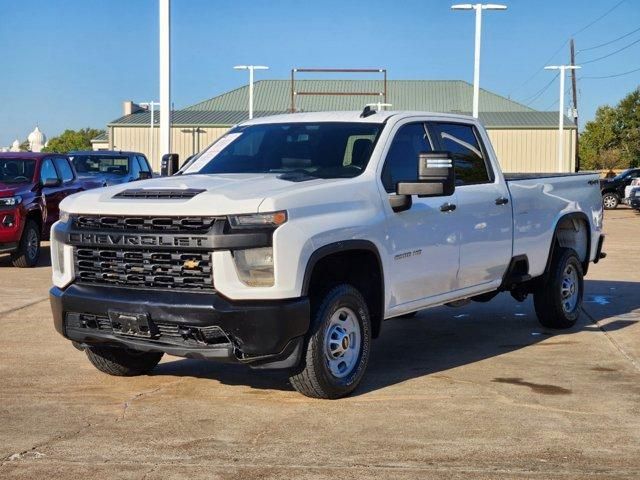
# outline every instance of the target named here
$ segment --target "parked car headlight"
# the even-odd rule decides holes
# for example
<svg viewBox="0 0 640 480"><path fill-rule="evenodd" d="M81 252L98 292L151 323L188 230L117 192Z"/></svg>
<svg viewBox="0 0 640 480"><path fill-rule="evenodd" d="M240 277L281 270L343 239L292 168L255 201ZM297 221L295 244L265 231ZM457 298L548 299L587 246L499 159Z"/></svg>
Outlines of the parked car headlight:
<svg viewBox="0 0 640 480"><path fill-rule="evenodd" d="M279 212L249 214L243 215L233 215L229 216L229 220L232 227L237 228L249 228L272 227L277 227L283 224L287 221L287 211L278 211Z"/></svg>
<svg viewBox="0 0 640 480"><path fill-rule="evenodd" d="M237 272L240 280L248 286L255 287L268 287L274 285L274 273L273 250L272 246L271 247L257 248L241 250L237 250L233 252Z"/></svg>
<svg viewBox="0 0 640 480"><path fill-rule="evenodd" d="M636 189L634 196L639 197L640 197L640 189L638 189L637 191Z"/></svg>
<svg viewBox="0 0 640 480"><path fill-rule="evenodd" d="M0 207L11 207L19 205L22 201L22 197L20 196L12 196L14 197L10 197L0 198Z"/></svg>

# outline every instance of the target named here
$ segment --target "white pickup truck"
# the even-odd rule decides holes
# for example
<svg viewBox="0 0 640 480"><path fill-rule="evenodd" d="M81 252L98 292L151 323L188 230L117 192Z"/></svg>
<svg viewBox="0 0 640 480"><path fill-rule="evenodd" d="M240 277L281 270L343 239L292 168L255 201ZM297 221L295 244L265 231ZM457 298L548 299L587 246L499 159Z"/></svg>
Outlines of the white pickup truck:
<svg viewBox="0 0 640 480"><path fill-rule="evenodd" d="M486 301L506 290L521 302L531 293L540 323L551 328L571 328L580 314L584 273L602 257L602 203L596 174L503 175L484 127L475 119L464 116L411 112L365 112L300 113L256 119L238 125L186 165L178 175L88 191L68 197L61 203L61 219L52 228L53 287L50 296L56 330L79 347L99 370L114 375L139 375L153 370L163 354L238 362L257 368L287 368L293 386L308 397L337 398L349 394L363 378L371 350L371 339L380 336L384 320L443 304L458 305L469 300Z"/></svg>

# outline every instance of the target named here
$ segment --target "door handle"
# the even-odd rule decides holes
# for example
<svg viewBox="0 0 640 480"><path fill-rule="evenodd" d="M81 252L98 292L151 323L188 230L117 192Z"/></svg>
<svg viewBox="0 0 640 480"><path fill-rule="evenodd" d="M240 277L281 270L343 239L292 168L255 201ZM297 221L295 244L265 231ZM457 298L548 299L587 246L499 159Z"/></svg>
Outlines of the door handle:
<svg viewBox="0 0 640 480"><path fill-rule="evenodd" d="M456 205L454 204L446 203L440 206L441 213L442 212L450 212L455 210L456 209Z"/></svg>
<svg viewBox="0 0 640 480"><path fill-rule="evenodd" d="M495 204L498 205L503 205L508 204L509 200L508 198L504 197L500 197L495 200Z"/></svg>

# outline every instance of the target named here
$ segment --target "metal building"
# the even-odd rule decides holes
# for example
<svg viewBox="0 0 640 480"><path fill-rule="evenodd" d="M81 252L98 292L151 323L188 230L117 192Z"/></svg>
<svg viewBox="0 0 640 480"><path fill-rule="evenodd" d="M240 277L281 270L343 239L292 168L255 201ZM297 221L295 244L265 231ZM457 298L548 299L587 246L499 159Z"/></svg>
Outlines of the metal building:
<svg viewBox="0 0 640 480"><path fill-rule="evenodd" d="M291 80L262 80L255 83L254 104L255 116L273 115L291 111L292 107L297 111L361 110L366 103L386 102L392 104L391 110L410 110L470 114L473 91L472 85L463 81L399 80L296 80L294 85ZM485 90L480 91L480 119L487 128L503 170L507 172L558 172L557 154L558 148L558 113L537 111L514 101ZM247 118L248 86L244 86L172 113L172 149L183 160L196 153L222 135L231 127ZM151 156L151 141L155 144L154 152L159 152L158 112L152 139L150 127L150 112L138 108L129 102L125 102L125 115L108 124L108 144L104 138L94 140L94 147L138 151L145 153L152 161L154 170L159 170L159 158ZM564 141L565 171L573 171L575 166L575 148L577 129L572 120L565 118Z"/></svg>

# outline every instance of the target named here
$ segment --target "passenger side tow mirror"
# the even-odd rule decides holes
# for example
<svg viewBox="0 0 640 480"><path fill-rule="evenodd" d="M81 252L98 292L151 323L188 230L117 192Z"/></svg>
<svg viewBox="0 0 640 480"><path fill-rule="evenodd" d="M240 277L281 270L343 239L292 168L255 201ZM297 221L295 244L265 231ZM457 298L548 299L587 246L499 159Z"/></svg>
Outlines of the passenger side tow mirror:
<svg viewBox="0 0 640 480"><path fill-rule="evenodd" d="M454 162L449 153L450 152L433 152L429 153L421 152L418 157L418 182L398 182L396 189L398 195L416 195L420 197L450 196L455 192L455 175Z"/></svg>
<svg viewBox="0 0 640 480"><path fill-rule="evenodd" d="M61 183L60 179L56 178L53 178L49 177L50 178L46 178L42 183L42 187L56 187L60 185Z"/></svg>
<svg viewBox="0 0 640 480"><path fill-rule="evenodd" d="M174 153L169 153L171 154L166 154L162 156L161 163L161 176L170 176L175 174L179 169L179 155Z"/></svg>
<svg viewBox="0 0 640 480"><path fill-rule="evenodd" d="M148 172L142 171L139 174L139 180L143 180L152 178L151 173L152 172Z"/></svg>

